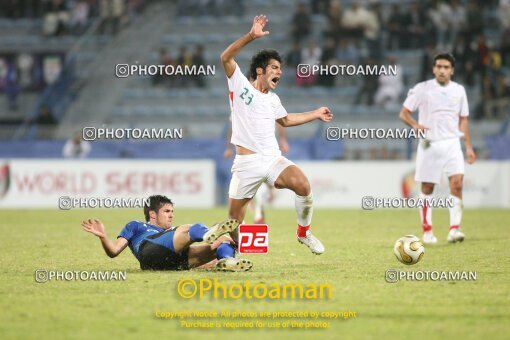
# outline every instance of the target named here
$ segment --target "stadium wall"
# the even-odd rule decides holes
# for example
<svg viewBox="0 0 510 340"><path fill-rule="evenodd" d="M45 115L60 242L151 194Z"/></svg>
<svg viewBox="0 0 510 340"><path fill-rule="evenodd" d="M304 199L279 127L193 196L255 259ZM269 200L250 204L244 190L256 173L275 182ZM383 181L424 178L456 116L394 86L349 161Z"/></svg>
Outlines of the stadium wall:
<svg viewBox="0 0 510 340"><path fill-rule="evenodd" d="M346 162L296 162L302 169L310 180L314 195L314 207L339 207L360 208L364 197L384 198L403 197L418 197L420 185L414 181L415 161L368 161ZM510 208L510 161L478 161L472 165L466 165L464 183L464 205L471 208L485 207ZM277 207L293 207L294 201L292 193L279 191L273 203ZM434 197L445 197L449 196L448 178L443 177L441 183L435 188Z"/></svg>
<svg viewBox="0 0 510 340"><path fill-rule="evenodd" d="M60 197L76 198L87 197L102 198L144 198L155 193L167 194L182 207L209 208L215 205L215 166L212 160L175 160L169 161L135 160L94 161L90 160L1 160L0 165L0 208L59 208Z"/></svg>
<svg viewBox="0 0 510 340"><path fill-rule="evenodd" d="M142 160L54 160L40 159L16 160L0 160L0 208L58 208L59 197L108 197L112 198L146 197L151 194L159 193L169 196L182 207L195 208L210 208L217 204L216 195L217 185L215 163L211 160L178 160L164 161ZM363 197L385 198L404 197L417 197L419 192L419 184L414 181L414 161L359 161L355 162L335 161L302 161L297 163L307 175L312 185L316 207L333 208L360 208ZM480 161L466 167L464 195L464 203L466 207L487 207L510 208L510 161ZM283 208L293 208L294 201L292 193L286 190L278 190L272 206ZM447 197L449 192L447 178L443 178L442 182L435 191L435 197Z"/></svg>

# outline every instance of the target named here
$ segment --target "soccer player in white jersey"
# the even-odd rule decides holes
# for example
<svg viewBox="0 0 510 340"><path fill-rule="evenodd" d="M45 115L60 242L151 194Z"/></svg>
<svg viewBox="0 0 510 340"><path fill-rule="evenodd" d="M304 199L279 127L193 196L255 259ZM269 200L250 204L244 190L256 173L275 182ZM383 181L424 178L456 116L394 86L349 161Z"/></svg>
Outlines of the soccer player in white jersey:
<svg viewBox="0 0 510 340"><path fill-rule="evenodd" d="M431 199L435 184L439 184L443 172L448 177L451 195L454 205L449 208L450 216L450 229L446 240L451 243L464 241L465 236L460 229L463 208L462 199L462 194L464 170L464 159L461 147L460 139L464 138L465 147L468 165L474 163L476 158L471 142L468 121L469 110L466 93L463 86L450 79L454 73L455 59L450 53L444 53L434 56L433 72L436 78L419 83L413 88L409 92L399 116L402 121L414 129L425 131L426 139L420 140L417 151L415 180L421 183L421 197L428 203ZM437 243L437 239L434 235L432 229L432 208L429 203L420 208L420 214L423 230L423 242L430 244ZM412 112L419 110L418 123L412 116Z"/></svg>
<svg viewBox="0 0 510 340"><path fill-rule="evenodd" d="M220 55L227 76L232 112L232 134L231 143L235 145L236 153L232 169L232 177L229 189L229 216L240 221L244 219L247 206L261 184L267 182L279 189L286 188L295 192L295 207L297 214L297 240L309 247L314 254L322 254L325 249L323 245L310 231L313 208L313 196L308 179L296 165L281 155L275 135L275 121L285 127L300 125L319 119L328 123L334 117L326 106L309 112L289 115L274 92L282 75L281 58L275 50L263 50L253 56L249 72L253 82L251 82L244 76L234 58L247 44L270 33L264 30L268 20L264 14L254 18L251 30L233 43ZM232 237L237 241L237 233L231 233Z"/></svg>
<svg viewBox="0 0 510 340"><path fill-rule="evenodd" d="M266 182L259 187L253 199L252 204L253 214L254 216L252 221L256 224L266 224L265 215L265 208L269 205L272 200L274 196L274 192L275 188ZM280 125L276 123L276 126L278 137L279 146L282 153L285 154L289 152L289 145L286 136L285 129ZM232 143L231 145L232 130L231 125L228 130L227 137L227 144L226 148L224 152L224 158L229 159L232 155Z"/></svg>

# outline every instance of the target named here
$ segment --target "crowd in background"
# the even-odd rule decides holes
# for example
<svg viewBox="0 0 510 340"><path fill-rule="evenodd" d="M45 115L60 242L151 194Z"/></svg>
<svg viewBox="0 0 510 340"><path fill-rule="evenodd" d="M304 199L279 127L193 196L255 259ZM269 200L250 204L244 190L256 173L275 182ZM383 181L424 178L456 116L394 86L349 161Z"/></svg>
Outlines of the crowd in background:
<svg viewBox="0 0 510 340"><path fill-rule="evenodd" d="M0 18L17 19L25 18L32 19L42 19L42 33L47 36L58 36L70 34L81 35L91 24L91 19L96 18L100 18L100 33L105 34L113 34L117 33L121 24L128 21L139 14L142 10L146 0L2 0L2 4L0 7Z"/></svg>
<svg viewBox="0 0 510 340"><path fill-rule="evenodd" d="M440 51L451 51L456 57L455 74L454 79L469 88L479 89L481 99L474 109L476 118L502 115L504 106L508 107L510 92L510 1L444 0L417 1L405 4L396 3L384 10L379 2L365 2L356 0L345 6L339 0L310 0L297 4L291 22L290 38L294 45L287 55L287 62L292 68L300 64L385 64L398 62L392 55L393 51L424 48L419 77L420 81L432 78L432 57ZM355 100L356 104L362 103L383 106L389 103L399 104L405 85L405 77L398 76L364 77ZM312 75L306 80L296 77L296 86L328 86L343 85L341 77ZM327 19L327 29L323 32L314 32L312 25L312 15L324 15ZM486 36L487 30L491 35L490 39ZM316 40L323 42L320 46Z"/></svg>
<svg viewBox="0 0 510 340"><path fill-rule="evenodd" d="M0 7L0 19L16 21L24 18L26 22L31 20L41 27L36 32L48 37L57 37L69 35L81 35L91 26L93 22L97 22L97 34L116 34L122 26L134 18L143 10L144 6L149 0L2 0ZM40 91L46 86L51 84L57 79L63 63L64 57L60 53L27 51L19 52L0 53L0 93L6 94L7 112L16 113L19 107L19 94L25 91Z"/></svg>
<svg viewBox="0 0 510 340"><path fill-rule="evenodd" d="M456 58L454 79L473 91L478 91L480 100L472 106L475 118L500 116L510 100L510 50L510 0L429 0L387 4L376 1L305 0L296 2L289 25L289 38L293 47L285 53L285 67L296 68L298 64L321 65L367 65L396 65L399 71L396 76L366 76L357 82L358 90L353 103L385 108L401 104L406 88L413 85L407 83L408 75L395 56L399 52L409 50L422 50L419 73L415 78L420 81L432 78L432 57L439 52L450 51ZM244 14L245 1L229 0L178 0L178 16L205 16L220 17L225 15L240 16ZM328 87L352 85L352 79L331 75L311 75L307 77L296 76L294 80L296 87L319 86ZM314 16L322 16L327 22L326 29L319 33L313 24ZM180 86L178 81L171 86Z"/></svg>
<svg viewBox="0 0 510 340"><path fill-rule="evenodd" d="M295 3L288 27L288 38L292 43L292 49L283 52L285 67L295 69L299 64L342 65L396 65L399 71L396 76L368 76L352 78L330 75L312 75L308 77L295 77L294 82L298 87L319 86L330 88L334 87L357 86L357 92L352 98L352 103L389 108L401 104L407 88L413 85L408 80L408 75L395 56L406 50L422 53L419 63L419 74L412 78L420 81L432 78L431 69L433 56L440 51L451 51L456 57L454 80L463 84L471 92L478 91L478 100L471 103L474 118L502 116L510 104L510 0L429 0L389 4L376 1L304 0ZM115 34L125 22L142 11L149 0L3 0L0 9L0 18L15 19L25 18L40 20L42 34L49 36L81 34L98 18L100 34ZM241 16L245 14L246 0L177 0L177 16L209 16L215 18L225 16ZM204 46L198 45L194 47L180 47L179 51L164 47L159 53L159 64L176 66L205 65ZM16 99L21 87L20 83L23 78L20 67L0 63L0 89L9 97L7 102L9 111L16 111ZM157 76L152 79L155 85L174 88L207 87L205 77L167 77ZM326 22L325 28L318 29L313 23L317 16Z"/></svg>
<svg viewBox="0 0 510 340"><path fill-rule="evenodd" d="M226 16L240 16L244 15L245 7L245 0L178 0L177 13L178 16L205 16L205 15L217 17Z"/></svg>
<svg viewBox="0 0 510 340"><path fill-rule="evenodd" d="M189 50L186 46L182 45L179 49L178 55L173 58L167 48L162 48L159 53L159 64L161 65L185 68L186 66L190 67L194 65L198 68L200 66L206 66L206 61L204 55L204 47L201 45L196 45L193 51ZM178 88L197 87L202 88L206 86L205 77L204 75L168 76L161 74L153 76L153 84L174 88Z"/></svg>

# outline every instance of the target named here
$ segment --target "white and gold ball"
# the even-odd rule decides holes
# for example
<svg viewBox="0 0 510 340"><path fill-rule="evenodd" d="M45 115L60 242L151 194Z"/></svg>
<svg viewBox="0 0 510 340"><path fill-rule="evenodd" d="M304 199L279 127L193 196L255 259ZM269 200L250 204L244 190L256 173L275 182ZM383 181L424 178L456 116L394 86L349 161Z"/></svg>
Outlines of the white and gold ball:
<svg viewBox="0 0 510 340"><path fill-rule="evenodd" d="M423 244L417 236L412 235L408 235L398 239L395 243L394 248L394 253L398 260L402 263L409 265L415 264L419 262L423 256L425 251Z"/></svg>

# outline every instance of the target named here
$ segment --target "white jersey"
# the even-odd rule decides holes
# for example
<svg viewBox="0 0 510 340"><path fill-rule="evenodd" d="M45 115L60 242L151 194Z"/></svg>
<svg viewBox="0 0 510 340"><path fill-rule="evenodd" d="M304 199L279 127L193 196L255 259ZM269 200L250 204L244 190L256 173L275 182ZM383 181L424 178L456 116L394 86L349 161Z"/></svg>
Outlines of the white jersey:
<svg viewBox="0 0 510 340"><path fill-rule="evenodd" d="M237 64L235 70L232 76L228 80L229 94L232 116L232 134L231 143L245 148L263 155L281 155L275 134L275 120L287 116L287 112L281 103L279 98L275 93L270 91L266 94L261 92L255 88L243 74Z"/></svg>
<svg viewBox="0 0 510 340"><path fill-rule="evenodd" d="M410 90L403 106L411 112L415 111L419 108L419 116L418 123L429 129L426 133L427 140L436 141L462 137L463 133L459 129L459 117L467 117L469 113L468 101L464 87L456 82L451 81L445 86L441 85L434 79L419 83Z"/></svg>

